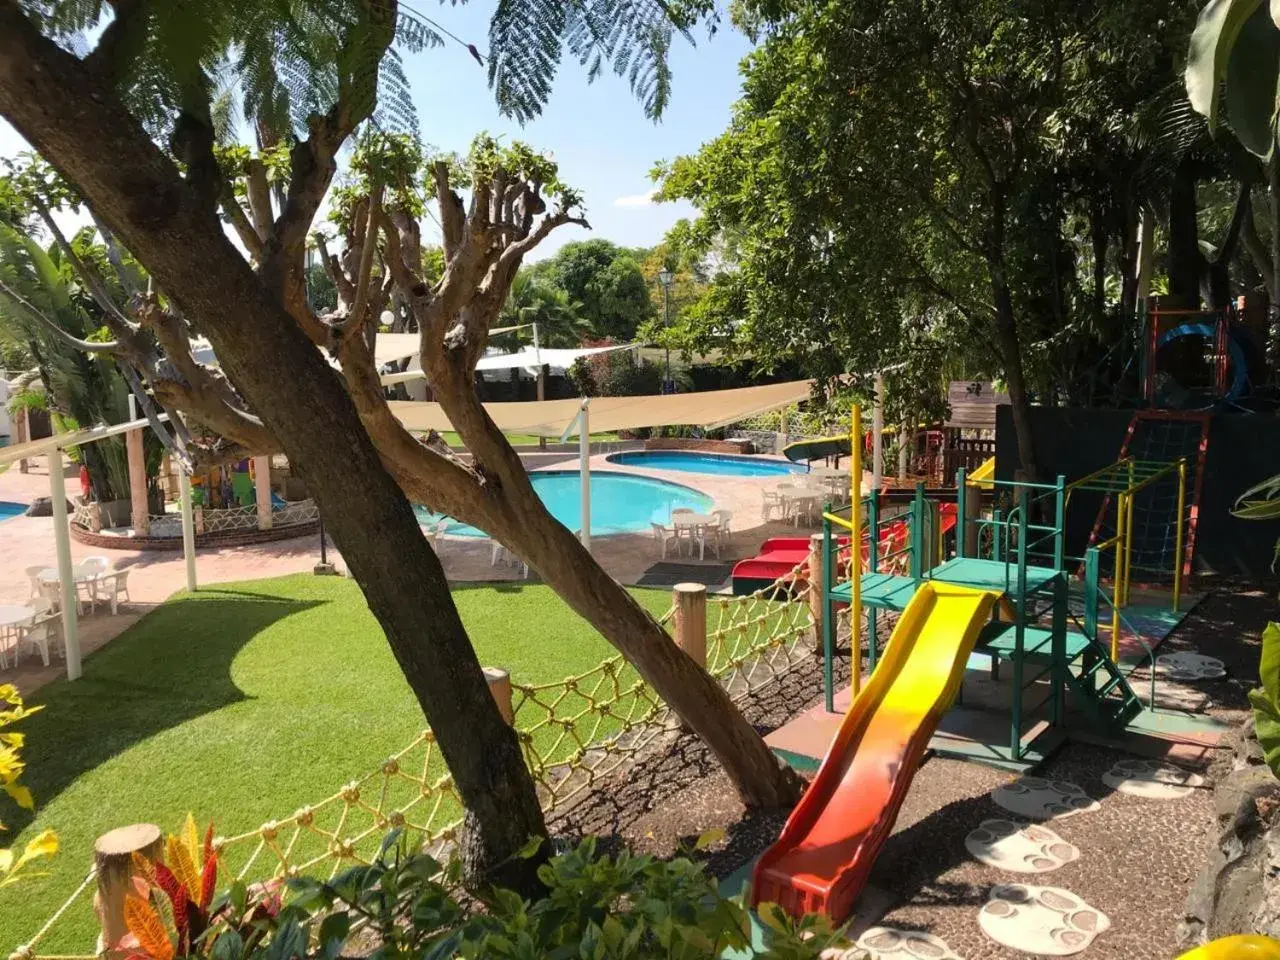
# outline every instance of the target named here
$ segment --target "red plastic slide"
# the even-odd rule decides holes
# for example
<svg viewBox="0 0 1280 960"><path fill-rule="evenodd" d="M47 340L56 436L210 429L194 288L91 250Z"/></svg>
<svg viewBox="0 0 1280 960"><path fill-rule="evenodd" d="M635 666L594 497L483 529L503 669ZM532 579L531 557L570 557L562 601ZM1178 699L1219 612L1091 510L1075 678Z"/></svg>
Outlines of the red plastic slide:
<svg viewBox="0 0 1280 960"><path fill-rule="evenodd" d="M820 911L838 922L848 915L862 890L880 848L889 835L913 776L938 722L957 694L970 652L984 623L988 621L999 594L927 580L919 589L898 620L882 660L851 706L816 776L785 825L778 841L763 854L753 872L752 903L775 902L795 917Z"/></svg>

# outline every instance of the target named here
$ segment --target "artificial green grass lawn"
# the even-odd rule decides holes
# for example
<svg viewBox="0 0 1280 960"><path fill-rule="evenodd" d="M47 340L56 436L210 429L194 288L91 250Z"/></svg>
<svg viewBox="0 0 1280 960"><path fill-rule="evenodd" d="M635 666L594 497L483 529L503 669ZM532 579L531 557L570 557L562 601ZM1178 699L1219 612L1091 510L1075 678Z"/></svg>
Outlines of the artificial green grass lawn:
<svg viewBox="0 0 1280 960"><path fill-rule="evenodd" d="M425 721L354 581L300 575L214 587L167 601L87 661L80 681L51 683L29 699L45 708L19 727L26 735L27 782L38 799L36 819L8 818L19 833L4 838L18 847L45 826L57 830L63 849L47 866L48 874L0 892L0 956L28 938L74 889L90 867L92 841L109 828L146 821L176 832L188 810L226 836L239 833L327 796L411 741ZM614 654L613 648L544 585L456 587L453 594L482 664L506 667L517 683L545 683L586 672ZM41 944L39 952L91 952L96 928L87 896ZM672 595L666 590L635 590L636 597L656 615L668 609Z"/></svg>

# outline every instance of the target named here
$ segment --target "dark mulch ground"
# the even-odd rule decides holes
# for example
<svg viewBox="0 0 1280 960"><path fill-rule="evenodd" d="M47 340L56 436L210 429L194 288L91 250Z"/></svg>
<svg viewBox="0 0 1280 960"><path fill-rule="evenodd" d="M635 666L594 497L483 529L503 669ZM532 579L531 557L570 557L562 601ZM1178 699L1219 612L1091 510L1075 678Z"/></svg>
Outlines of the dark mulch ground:
<svg viewBox="0 0 1280 960"><path fill-rule="evenodd" d="M1188 890L1207 852L1213 825L1211 782L1184 799L1157 802L1107 790L1100 777L1121 755L1111 750L1074 743L1058 753L1042 774L1075 782L1102 802L1102 809L1050 823L1052 829L1083 852L1080 859L1042 877L1001 872L967 857L963 837L985 818L1003 815L988 794L1011 775L979 765L933 757L917 773L892 835L870 878L898 904L882 918L885 924L931 931L965 959L1026 957L995 944L978 928L977 913L995 882L1022 882L1066 888L1108 915L1113 925L1086 951L1089 957L1161 960L1176 955L1175 931ZM755 857L777 836L785 815L747 817L719 766L695 737L682 734L554 819L552 829L566 836L592 834L661 856L670 856L710 830L725 830L725 838L700 854L714 874L724 877ZM1275 592L1220 579L1196 585L1214 592L1192 612L1161 650L1189 649L1225 660L1228 677L1195 685L1210 697L1209 711L1225 720L1240 721L1247 706L1246 691L1256 684L1260 636L1268 618L1276 616ZM746 714L762 732L772 730L817 701L821 694L821 665L818 659L754 696ZM848 681L848 656L838 663L841 684Z"/></svg>

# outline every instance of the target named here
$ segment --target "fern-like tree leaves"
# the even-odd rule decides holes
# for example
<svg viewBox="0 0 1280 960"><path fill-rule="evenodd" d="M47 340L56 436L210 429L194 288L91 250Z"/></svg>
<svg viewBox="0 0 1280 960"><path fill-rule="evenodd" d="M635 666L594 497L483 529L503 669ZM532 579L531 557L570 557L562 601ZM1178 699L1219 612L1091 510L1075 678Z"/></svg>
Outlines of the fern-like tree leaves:
<svg viewBox="0 0 1280 960"><path fill-rule="evenodd" d="M583 0L577 3L560 0L501 0L490 24L488 76L501 111L524 123L536 116L550 95L557 72L566 52L587 68L588 79L594 79L608 64L616 75L625 79L650 118L658 119L669 101L672 77L667 57L676 32L692 42L689 31L698 20L714 16L712 4L699 0L679 6L656 0Z"/></svg>

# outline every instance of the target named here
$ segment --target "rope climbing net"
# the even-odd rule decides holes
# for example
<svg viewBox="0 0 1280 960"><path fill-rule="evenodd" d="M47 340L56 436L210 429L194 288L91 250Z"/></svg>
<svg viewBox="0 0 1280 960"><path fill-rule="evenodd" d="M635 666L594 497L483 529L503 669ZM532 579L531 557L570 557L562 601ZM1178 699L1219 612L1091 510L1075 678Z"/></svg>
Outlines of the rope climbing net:
<svg viewBox="0 0 1280 960"><path fill-rule="evenodd" d="M404 828L421 835L425 847L441 856L457 841L462 812L461 801L432 731L426 728L398 752L324 798L244 832L214 839L224 883L235 877L251 887L298 875L331 877L352 864L369 862L387 829ZM618 655L579 675L544 684L512 684L513 723L545 813L563 809L664 738L678 734L679 719L627 660ZM812 656L813 628L806 565L801 564L771 585L744 597L708 597L706 667L739 704ZM30 941L13 952L11 960L94 960L94 953L57 953L76 941L58 932L66 918L91 916L94 879L90 873ZM676 611L674 604L658 621L670 624Z"/></svg>

